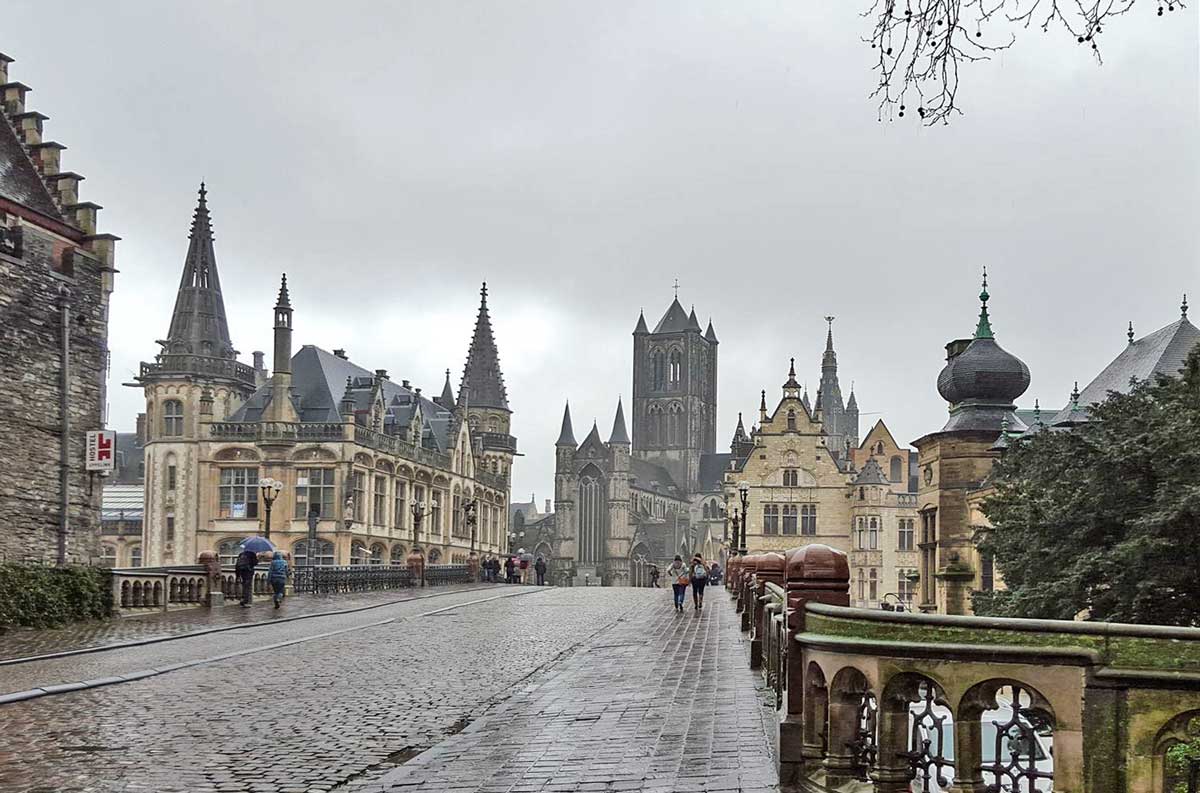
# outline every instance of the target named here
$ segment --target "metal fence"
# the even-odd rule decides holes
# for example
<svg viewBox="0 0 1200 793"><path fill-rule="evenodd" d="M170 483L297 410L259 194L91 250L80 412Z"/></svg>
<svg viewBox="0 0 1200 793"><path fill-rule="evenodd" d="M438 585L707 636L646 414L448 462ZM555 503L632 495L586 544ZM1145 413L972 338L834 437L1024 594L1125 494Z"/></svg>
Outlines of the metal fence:
<svg viewBox="0 0 1200 793"><path fill-rule="evenodd" d="M293 591L300 593L333 594L337 593L397 589L423 585L420 579L415 580L407 566L388 565L316 566L302 565L293 569ZM444 585L458 583L469 583L472 579L467 565L430 565L425 568L424 585Z"/></svg>

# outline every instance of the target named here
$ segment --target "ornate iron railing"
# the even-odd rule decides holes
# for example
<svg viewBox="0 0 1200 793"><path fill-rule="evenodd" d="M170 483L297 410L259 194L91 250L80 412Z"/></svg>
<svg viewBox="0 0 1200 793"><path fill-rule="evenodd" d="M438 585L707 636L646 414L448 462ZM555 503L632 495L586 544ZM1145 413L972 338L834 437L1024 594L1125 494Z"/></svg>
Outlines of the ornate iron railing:
<svg viewBox="0 0 1200 793"><path fill-rule="evenodd" d="M1036 733L1038 729L1047 730L1049 726L1047 719L1041 712L1025 706L1021 700L1030 701L1030 694L1018 685L1011 685L1011 708L1007 719L1002 722L992 722L995 728L993 763L983 767L994 775L994 780L986 789L987 793L1035 793L1043 788L1038 780L1053 780L1053 771L1042 771L1038 766L1040 748Z"/></svg>
<svg viewBox="0 0 1200 793"><path fill-rule="evenodd" d="M430 585L443 585L457 583L470 583L472 579L468 565L431 565L426 567L425 576L426 583Z"/></svg>
<svg viewBox="0 0 1200 793"><path fill-rule="evenodd" d="M924 680L918 685L917 693L920 710L910 708L911 725L909 751L901 754L910 764L914 780L914 789L923 793L938 793L949 788L952 774L943 774L945 770L954 768L953 760L947 758L948 735L952 729L951 719L944 708L934 708L938 704L935 686Z"/></svg>
<svg viewBox="0 0 1200 793"><path fill-rule="evenodd" d="M876 764L878 749L877 737L878 703L874 694L867 690L862 695L857 711L857 727L854 740L848 746L855 766L861 779L867 780L870 771Z"/></svg>
<svg viewBox="0 0 1200 793"><path fill-rule="evenodd" d="M293 591L320 594L332 594L405 588L413 586L414 580L407 566L391 565L318 566L304 565L295 567L293 573Z"/></svg>

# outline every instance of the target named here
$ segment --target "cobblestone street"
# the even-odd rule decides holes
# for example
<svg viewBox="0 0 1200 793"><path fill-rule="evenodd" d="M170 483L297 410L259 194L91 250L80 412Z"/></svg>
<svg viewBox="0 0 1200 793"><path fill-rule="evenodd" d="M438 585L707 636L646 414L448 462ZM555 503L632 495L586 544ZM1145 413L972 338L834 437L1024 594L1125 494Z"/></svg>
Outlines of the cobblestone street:
<svg viewBox="0 0 1200 793"><path fill-rule="evenodd" d="M629 790L762 791L774 789L775 771L755 677L746 667L742 639L725 594L715 593L703 614L672 612L669 591L622 589L543 589L496 587L389 605L345 617L326 617L0 668L0 689L15 690L9 681L18 669L28 685L75 679L59 664L87 661L117 669L191 655L192 662L230 651L296 643L182 668L144 679L0 706L6 730L0 733L0 790L24 793L59 791L558 791Z"/></svg>

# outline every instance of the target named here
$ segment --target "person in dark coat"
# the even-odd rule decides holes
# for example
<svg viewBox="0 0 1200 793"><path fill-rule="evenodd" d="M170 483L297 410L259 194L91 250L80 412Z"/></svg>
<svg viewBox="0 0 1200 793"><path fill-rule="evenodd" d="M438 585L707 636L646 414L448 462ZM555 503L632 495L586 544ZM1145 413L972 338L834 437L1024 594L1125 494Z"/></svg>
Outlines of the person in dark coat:
<svg viewBox="0 0 1200 793"><path fill-rule="evenodd" d="M506 560L504 565L506 573L506 582L510 584L515 583L515 574L516 564L513 557L509 556Z"/></svg>
<svg viewBox="0 0 1200 793"><path fill-rule="evenodd" d="M270 566L268 580L273 589L274 608L279 609L284 598L287 577L289 572L287 563L281 551L275 550Z"/></svg>
<svg viewBox="0 0 1200 793"><path fill-rule="evenodd" d="M547 564L543 557L538 556L534 565L536 576L536 582L538 586L545 586L545 576L547 569Z"/></svg>
<svg viewBox="0 0 1200 793"><path fill-rule="evenodd" d="M257 552L243 549L236 560L235 573L241 585L241 606L247 608L251 606L252 594L254 573L258 560Z"/></svg>

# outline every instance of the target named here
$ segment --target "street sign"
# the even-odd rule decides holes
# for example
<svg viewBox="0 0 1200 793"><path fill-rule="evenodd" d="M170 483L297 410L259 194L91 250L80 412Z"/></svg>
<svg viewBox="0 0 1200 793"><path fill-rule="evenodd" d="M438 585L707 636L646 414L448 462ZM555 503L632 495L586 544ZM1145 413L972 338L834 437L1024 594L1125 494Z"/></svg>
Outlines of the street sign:
<svg viewBox="0 0 1200 793"><path fill-rule="evenodd" d="M115 432L103 430L101 431L87 431L85 469L90 472L111 473L115 468Z"/></svg>

